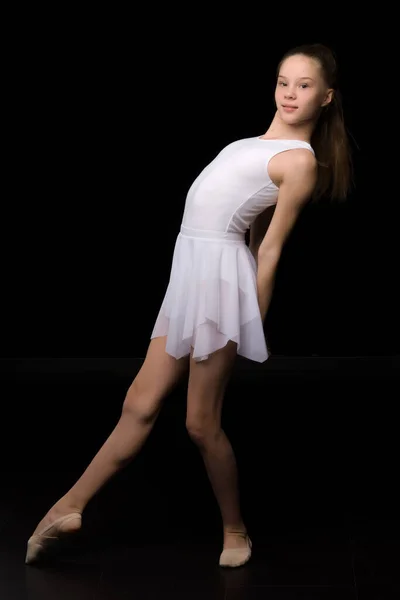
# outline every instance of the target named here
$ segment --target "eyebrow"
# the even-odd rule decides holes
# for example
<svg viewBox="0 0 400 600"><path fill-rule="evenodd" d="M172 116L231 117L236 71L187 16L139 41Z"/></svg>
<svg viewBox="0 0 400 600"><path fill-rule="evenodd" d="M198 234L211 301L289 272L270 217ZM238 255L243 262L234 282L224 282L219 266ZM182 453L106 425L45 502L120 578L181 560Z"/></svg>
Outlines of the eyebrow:
<svg viewBox="0 0 400 600"><path fill-rule="evenodd" d="M308 79L312 81L313 81L315 80L310 77L301 77L297 79L299 80L304 79ZM286 76L279 74L278 77L288 78Z"/></svg>

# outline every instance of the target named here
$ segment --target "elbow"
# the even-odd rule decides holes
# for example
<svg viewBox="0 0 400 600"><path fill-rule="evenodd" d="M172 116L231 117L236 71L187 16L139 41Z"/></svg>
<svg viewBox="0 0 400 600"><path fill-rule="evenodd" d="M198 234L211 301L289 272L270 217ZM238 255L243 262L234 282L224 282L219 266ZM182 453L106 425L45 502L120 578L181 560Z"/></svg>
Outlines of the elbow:
<svg viewBox="0 0 400 600"><path fill-rule="evenodd" d="M277 246L271 247L263 247L261 244L257 252L258 261L260 262L264 261L273 262L278 262L281 254L281 248L275 247Z"/></svg>

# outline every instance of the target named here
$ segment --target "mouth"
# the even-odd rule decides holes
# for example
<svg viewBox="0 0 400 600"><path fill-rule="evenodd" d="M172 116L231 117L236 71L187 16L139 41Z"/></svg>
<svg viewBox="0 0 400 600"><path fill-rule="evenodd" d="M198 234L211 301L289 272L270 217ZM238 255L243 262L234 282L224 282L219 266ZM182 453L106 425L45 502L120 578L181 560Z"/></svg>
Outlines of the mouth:
<svg viewBox="0 0 400 600"><path fill-rule="evenodd" d="M299 107L295 106L287 105L282 105L282 108L286 111L292 112L293 111L297 109Z"/></svg>

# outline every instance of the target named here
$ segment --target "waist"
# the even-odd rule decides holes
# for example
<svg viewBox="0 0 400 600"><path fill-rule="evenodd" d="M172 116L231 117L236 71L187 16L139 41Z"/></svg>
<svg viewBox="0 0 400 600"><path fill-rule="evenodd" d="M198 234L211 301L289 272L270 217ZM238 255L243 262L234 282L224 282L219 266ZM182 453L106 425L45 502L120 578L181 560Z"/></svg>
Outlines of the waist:
<svg viewBox="0 0 400 600"><path fill-rule="evenodd" d="M245 244L245 235L244 233L203 230L189 228L181 225L180 230L180 234L184 237L201 239L207 241L219 241L233 243Z"/></svg>

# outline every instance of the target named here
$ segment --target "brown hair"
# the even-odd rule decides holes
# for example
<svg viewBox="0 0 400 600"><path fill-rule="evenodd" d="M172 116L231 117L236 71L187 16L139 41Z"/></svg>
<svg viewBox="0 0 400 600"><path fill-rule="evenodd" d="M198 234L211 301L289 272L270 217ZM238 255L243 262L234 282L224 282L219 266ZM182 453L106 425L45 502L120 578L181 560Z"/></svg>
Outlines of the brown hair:
<svg viewBox="0 0 400 600"><path fill-rule="evenodd" d="M298 46L286 52L279 62L277 70L277 77L282 64L288 57L300 54L317 60L321 67L324 79L328 87L334 90L332 100L327 106L323 107L311 137L311 144L314 150L318 163L318 176L312 200L318 200L321 196L326 196L333 200L342 200L346 198L352 184L352 177L353 173L351 153L348 134L344 122L341 95L337 87L337 64L335 56L332 50L323 44L310 44Z"/></svg>

